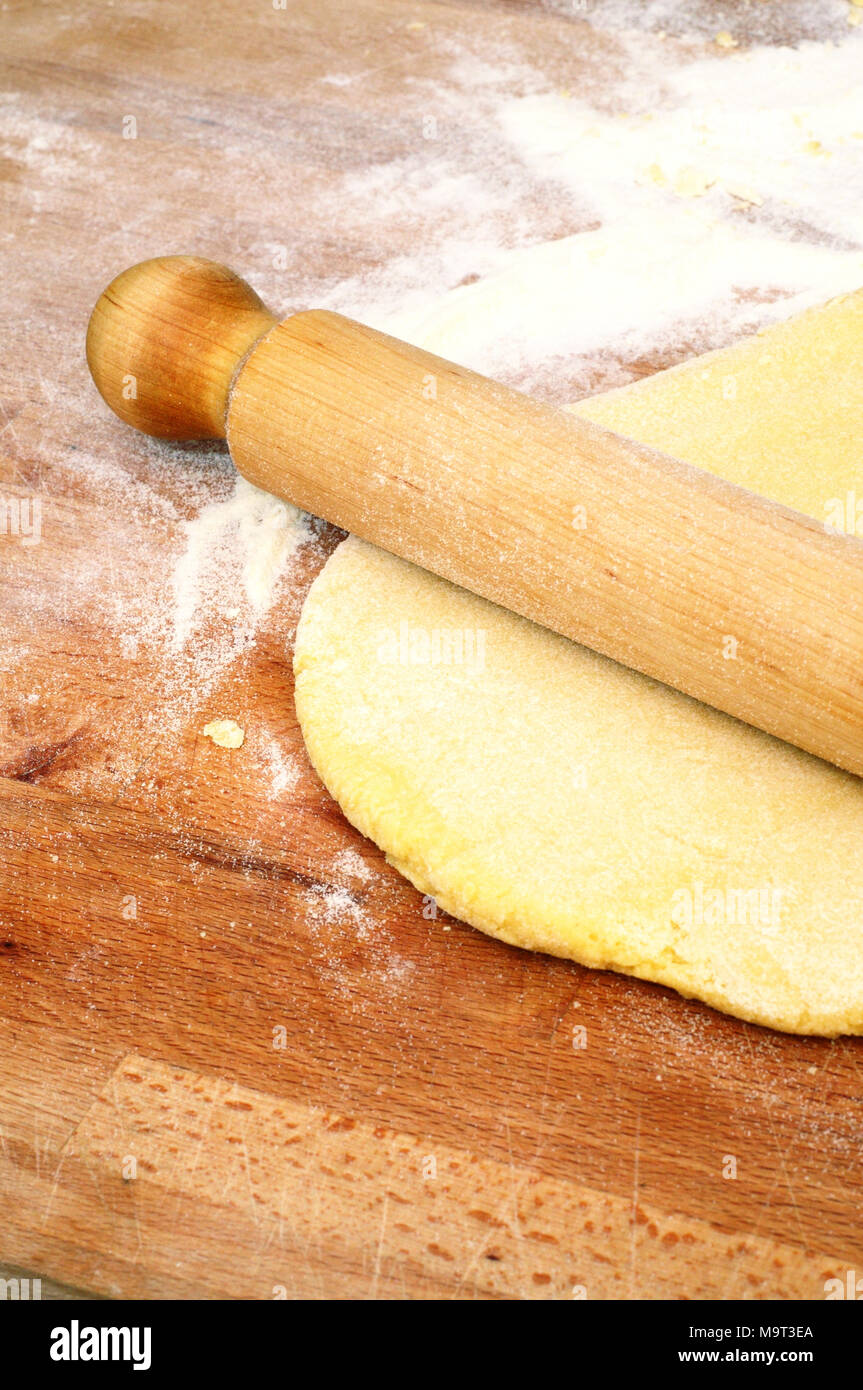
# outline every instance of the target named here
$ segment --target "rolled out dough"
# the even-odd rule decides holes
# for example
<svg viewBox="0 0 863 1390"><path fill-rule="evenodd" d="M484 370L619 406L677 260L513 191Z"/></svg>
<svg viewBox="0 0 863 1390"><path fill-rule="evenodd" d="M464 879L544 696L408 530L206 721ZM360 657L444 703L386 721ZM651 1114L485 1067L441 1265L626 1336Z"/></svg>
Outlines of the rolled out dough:
<svg viewBox="0 0 863 1390"><path fill-rule="evenodd" d="M295 648L296 706L311 760L349 818L417 888L452 914L507 942L662 983L739 1017L794 1032L830 1035L863 1032L863 782L351 537L340 546L310 589ZM824 520L855 522L863 416L863 290L738 344L573 407L579 413Z"/></svg>

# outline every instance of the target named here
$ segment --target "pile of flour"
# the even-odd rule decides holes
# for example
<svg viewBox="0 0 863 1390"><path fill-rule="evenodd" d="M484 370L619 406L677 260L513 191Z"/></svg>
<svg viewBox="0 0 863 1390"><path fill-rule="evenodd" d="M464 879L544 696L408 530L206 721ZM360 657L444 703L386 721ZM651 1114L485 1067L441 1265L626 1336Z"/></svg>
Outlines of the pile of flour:
<svg viewBox="0 0 863 1390"><path fill-rule="evenodd" d="M203 601L211 603L219 597L219 584L225 580L224 549L230 549L239 563L233 567L241 578L243 597L256 615L263 616L271 605L276 582L302 545L314 538L309 518L293 506L257 488L238 475L231 497L208 504L184 527L186 542L173 574L174 610L171 646L175 652L182 650L193 634ZM224 616L230 619L238 617L234 593L229 589L220 595L225 605Z"/></svg>

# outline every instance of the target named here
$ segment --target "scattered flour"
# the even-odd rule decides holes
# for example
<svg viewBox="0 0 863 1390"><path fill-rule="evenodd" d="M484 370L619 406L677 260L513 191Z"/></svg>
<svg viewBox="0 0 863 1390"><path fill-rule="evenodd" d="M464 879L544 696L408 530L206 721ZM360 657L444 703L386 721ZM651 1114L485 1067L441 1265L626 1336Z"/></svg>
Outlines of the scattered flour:
<svg viewBox="0 0 863 1390"><path fill-rule="evenodd" d="M173 651L181 651L193 632L200 611L203 580L225 545L237 545L241 559L243 588L247 601L258 616L264 614L271 605L276 583L291 557L313 534L307 517L295 507L270 495L237 476L233 492L228 499L211 503L185 525L186 543L175 569L173 579L174 598ZM230 606L236 596L228 589L221 597ZM237 610L227 606L223 616L236 617ZM211 602L214 595L211 586L208 593Z"/></svg>
<svg viewBox="0 0 863 1390"><path fill-rule="evenodd" d="M863 213L857 191L863 170L863 85L860 81L863 47L857 40L841 47L809 43L797 49L754 49L726 59L704 58L669 70L650 101L637 89L628 94L628 108L609 116L572 93L546 92L503 104L500 118L514 148L536 172L586 195L603 222L617 227L640 216L645 241L652 240L651 212L674 209L673 183L684 170L697 170L714 189L711 222L728 215L720 197L727 184L752 187L771 208L771 226L789 231L801 218L809 230L858 246L863 232ZM667 173L673 192L657 194L648 171L656 164Z"/></svg>
<svg viewBox="0 0 863 1390"><path fill-rule="evenodd" d="M297 763L286 754L280 742L276 737L268 735L264 752L269 796L275 800L292 789L299 779L300 771Z"/></svg>
<svg viewBox="0 0 863 1390"><path fill-rule="evenodd" d="M613 346L633 358L648 334L671 337L675 326L703 319L717 302L738 298L736 316L742 326L752 319L752 306L744 294L771 285L780 301L774 314L760 310L759 322L788 315L814 303L863 284L863 254L786 241L746 229L737 230L686 208L677 214L659 206L652 211L648 233L642 217L512 253L505 269L475 284L455 289L422 312L390 320L387 330L475 369L501 375L518 371L523 362L584 355Z"/></svg>
<svg viewBox="0 0 863 1390"><path fill-rule="evenodd" d="M304 893L306 925L314 948L312 959L329 992L350 1004L352 1011L361 1015L382 995L390 999L408 997L417 965L414 960L400 954L398 938L380 915L363 905L362 895L342 886L320 883ZM367 880L375 877L354 851L344 851L336 857L333 867Z"/></svg>
<svg viewBox="0 0 863 1390"><path fill-rule="evenodd" d="M332 867L336 872L346 874L364 883L368 883L374 879L375 875L358 852L351 850L343 850L333 860Z"/></svg>
<svg viewBox="0 0 863 1390"><path fill-rule="evenodd" d="M489 374L516 379L525 366L609 351L631 359L660 342L681 339L680 327L725 321L725 337L784 317L863 283L863 44L842 45L805 43L798 49L764 48L672 66L654 43L652 64L642 45L638 48L638 81L625 81L618 95L628 108L611 112L569 91L535 91L520 98L495 97L490 113L520 164L555 197L583 202L588 230L506 252L481 279L389 316L387 330Z"/></svg>
<svg viewBox="0 0 863 1390"><path fill-rule="evenodd" d="M344 887L338 886L316 885L305 892L304 898L310 909L310 915L315 921L330 924L342 924L348 921L355 927L359 937L363 938L368 931L369 923L354 893Z"/></svg>

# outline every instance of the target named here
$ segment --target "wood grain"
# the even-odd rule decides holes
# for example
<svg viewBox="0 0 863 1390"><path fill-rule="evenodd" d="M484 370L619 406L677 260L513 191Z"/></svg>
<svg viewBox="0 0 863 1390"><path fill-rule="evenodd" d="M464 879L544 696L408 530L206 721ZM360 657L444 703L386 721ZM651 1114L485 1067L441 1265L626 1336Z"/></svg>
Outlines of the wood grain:
<svg viewBox="0 0 863 1390"><path fill-rule="evenodd" d="M189 516L230 488L226 457L213 448L165 449L112 422L88 380L82 351L88 312L109 277L131 262L177 249L242 266L268 304L324 304L335 283L399 274L411 257L435 258L453 211L421 207L386 217L350 179L370 167L416 157L429 100L458 113L447 146L459 168L505 170L512 183L494 229L503 243L576 231L584 212L517 180L491 136L487 107L452 76L454 55L491 62L516 92L526 63L562 83L613 81L626 56L612 33L534 7L296 2L288 14L207 0L190 10L147 2L134 6L14 7L6 12L5 75L17 101L4 120L7 350L0 359L3 498L42 498L41 543L0 536L3 618L0 640L0 1261L77 1289L114 1296L570 1297L582 1285L589 1297L822 1297L825 1278L861 1269L861 1044L788 1037L733 1021L664 990L510 949L446 918L426 919L421 900L345 822L306 764L293 713L289 645L304 593L338 535L330 530L301 553L256 635L232 656L218 614L198 633L186 666L169 660L170 580ZM199 735L204 722L226 712L246 728L245 747L229 755ZM546 393L570 392L577 366L558 363ZM124 115L137 114L138 138L123 139ZM441 289L469 267L435 270ZM610 363L614 380L645 365ZM782 38L781 7L765 6ZM273 775L276 752L294 779Z"/></svg>
<svg viewBox="0 0 863 1390"><path fill-rule="evenodd" d="M46 1173L4 1171L19 1205L42 1211L42 1247L52 1249L74 1223L83 1224L88 1249L77 1257L81 1273L97 1258L104 1286L125 1296L232 1297L255 1299L343 1297L398 1298L673 1298L679 1295L680 1265L687 1270L690 1298L745 1298L769 1288L773 1297L818 1297L841 1266L826 1256L762 1238L725 1235L707 1223L677 1218L644 1203L545 1175L534 1165L498 1161L424 1137L250 1090L237 1084L129 1055L123 1058Z"/></svg>

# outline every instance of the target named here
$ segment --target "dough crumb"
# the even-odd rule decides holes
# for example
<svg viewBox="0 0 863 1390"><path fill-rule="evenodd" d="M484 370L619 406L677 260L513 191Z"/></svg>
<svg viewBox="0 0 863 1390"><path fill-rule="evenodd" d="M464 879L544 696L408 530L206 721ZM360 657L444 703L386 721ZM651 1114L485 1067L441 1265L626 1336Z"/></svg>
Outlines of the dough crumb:
<svg viewBox="0 0 863 1390"><path fill-rule="evenodd" d="M714 42L719 47L728 50L738 47L738 42L730 32L726 30L716 34Z"/></svg>
<svg viewBox="0 0 863 1390"><path fill-rule="evenodd" d="M245 732L234 720L224 719L211 721L200 731L218 746L227 749L238 749L244 744Z"/></svg>
<svg viewBox="0 0 863 1390"><path fill-rule="evenodd" d="M645 170L647 178L658 186L663 187L667 186L668 179L663 169L658 163L654 162Z"/></svg>
<svg viewBox="0 0 863 1390"><path fill-rule="evenodd" d="M674 190L680 197L699 197L704 195L715 182L715 178L709 174L692 166L687 166L680 170L674 185Z"/></svg>

